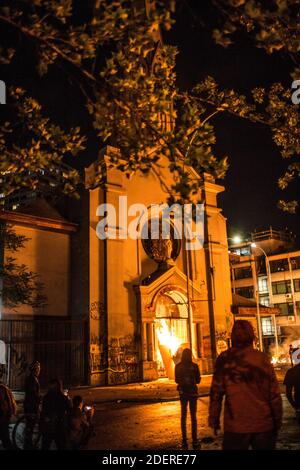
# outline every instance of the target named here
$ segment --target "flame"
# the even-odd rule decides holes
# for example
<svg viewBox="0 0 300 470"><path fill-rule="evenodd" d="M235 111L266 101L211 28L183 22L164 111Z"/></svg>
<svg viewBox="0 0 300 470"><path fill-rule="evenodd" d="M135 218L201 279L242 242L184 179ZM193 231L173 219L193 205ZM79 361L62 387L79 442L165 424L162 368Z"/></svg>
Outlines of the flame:
<svg viewBox="0 0 300 470"><path fill-rule="evenodd" d="M157 328L157 334L159 342L162 346L166 346L170 351L172 356L174 356L180 345L180 341L174 334L173 327L170 331L166 321L165 319L161 319L159 324Z"/></svg>
<svg viewBox="0 0 300 470"><path fill-rule="evenodd" d="M287 364L291 365L292 363L295 365L300 362L300 340L290 340L288 339L282 344L277 347L277 351L275 351L275 346L272 347L271 350L273 352L273 356L271 360L272 364L277 365L282 365Z"/></svg>
<svg viewBox="0 0 300 470"><path fill-rule="evenodd" d="M286 364L290 362L290 359L287 357L282 355L280 356L273 356L271 360L271 362L273 365L282 364Z"/></svg>

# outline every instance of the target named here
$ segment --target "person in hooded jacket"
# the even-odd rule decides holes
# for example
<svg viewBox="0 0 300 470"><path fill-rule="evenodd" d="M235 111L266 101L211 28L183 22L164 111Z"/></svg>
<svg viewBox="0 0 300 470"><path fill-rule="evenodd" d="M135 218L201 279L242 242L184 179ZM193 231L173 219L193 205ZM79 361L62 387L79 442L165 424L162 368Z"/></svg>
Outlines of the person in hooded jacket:
<svg viewBox="0 0 300 470"><path fill-rule="evenodd" d="M216 362L210 393L209 420L209 426L213 428L216 435L220 427L220 417L223 400L225 396L223 450L247 450L251 448L255 450L271 450L275 448L277 435L282 423L282 400L274 369L267 355L260 351L253 348L255 336L252 324L245 320L236 320L231 333L232 347L220 354Z"/></svg>

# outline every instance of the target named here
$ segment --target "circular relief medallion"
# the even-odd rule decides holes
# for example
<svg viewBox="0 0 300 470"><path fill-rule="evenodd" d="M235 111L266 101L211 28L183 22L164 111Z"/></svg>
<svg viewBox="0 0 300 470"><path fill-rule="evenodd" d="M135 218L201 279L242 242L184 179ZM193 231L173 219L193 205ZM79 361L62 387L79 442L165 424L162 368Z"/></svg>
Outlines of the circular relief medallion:
<svg viewBox="0 0 300 470"><path fill-rule="evenodd" d="M145 251L149 257L159 263L170 260L174 260L179 256L181 245L181 240L176 235L177 231L172 222L166 223L164 225L164 229L163 231L161 219L155 218L157 219L151 219L142 227L142 244Z"/></svg>

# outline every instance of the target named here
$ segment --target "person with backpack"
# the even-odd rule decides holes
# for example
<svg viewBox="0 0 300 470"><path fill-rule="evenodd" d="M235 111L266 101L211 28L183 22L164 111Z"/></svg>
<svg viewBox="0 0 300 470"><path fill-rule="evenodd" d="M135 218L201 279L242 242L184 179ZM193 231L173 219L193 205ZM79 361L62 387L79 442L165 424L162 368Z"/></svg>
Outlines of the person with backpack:
<svg viewBox="0 0 300 470"><path fill-rule="evenodd" d="M182 353L181 362L175 366L175 380L178 385L177 389L179 392L181 407L181 421L182 443L182 449L188 449L187 434L186 424L187 418L187 412L188 404L190 409L192 432L193 450L199 449L199 443L197 437L197 410L198 388L197 386L200 382L201 378L199 368L197 364L192 361L192 352L189 348L185 348Z"/></svg>
<svg viewBox="0 0 300 470"><path fill-rule="evenodd" d="M72 404L70 398L64 394L61 381L57 379L53 379L49 384L49 388L48 391L44 397L42 403L41 418L42 428L42 450L49 450L51 447L53 441L54 441L58 450L67 449L69 444L67 434L69 416L72 410Z"/></svg>
<svg viewBox="0 0 300 470"><path fill-rule="evenodd" d="M7 449L12 449L12 445L9 433L9 426L12 415L13 417L16 413L16 403L12 391L2 382L0 377L0 439L4 448Z"/></svg>

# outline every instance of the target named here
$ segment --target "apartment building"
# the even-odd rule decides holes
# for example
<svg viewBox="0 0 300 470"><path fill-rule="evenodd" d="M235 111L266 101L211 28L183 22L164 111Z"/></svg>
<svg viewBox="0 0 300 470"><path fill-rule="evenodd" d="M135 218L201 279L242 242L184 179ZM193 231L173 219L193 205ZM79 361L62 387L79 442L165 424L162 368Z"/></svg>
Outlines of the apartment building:
<svg viewBox="0 0 300 470"><path fill-rule="evenodd" d="M290 232L275 230L271 228L265 231L251 233L250 238L244 241L229 243L230 255L231 281L233 293L255 301L261 306L278 308L278 315L264 316L260 317L263 340L265 348L275 340L275 323L280 344L286 341L300 338L300 248L297 249L295 238Z"/></svg>

